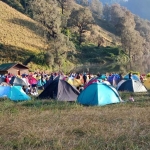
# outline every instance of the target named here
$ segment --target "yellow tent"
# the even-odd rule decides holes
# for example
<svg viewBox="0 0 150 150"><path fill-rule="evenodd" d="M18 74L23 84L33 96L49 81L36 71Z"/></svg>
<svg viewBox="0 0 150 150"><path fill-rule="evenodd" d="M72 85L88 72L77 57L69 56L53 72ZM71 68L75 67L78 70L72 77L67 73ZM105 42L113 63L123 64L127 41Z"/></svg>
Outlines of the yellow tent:
<svg viewBox="0 0 150 150"><path fill-rule="evenodd" d="M75 79L74 77L73 83L75 87L77 87L81 85L82 85L82 83L80 79Z"/></svg>
<svg viewBox="0 0 150 150"><path fill-rule="evenodd" d="M79 79L77 79L73 78L75 79L68 78L67 82L71 85L75 86L76 87L77 87L83 84L81 80Z"/></svg>
<svg viewBox="0 0 150 150"><path fill-rule="evenodd" d="M66 79L66 81L71 85L73 85L73 79L71 78Z"/></svg>
<svg viewBox="0 0 150 150"><path fill-rule="evenodd" d="M150 90L150 78L146 78L148 79L143 81L145 82L143 83L145 87L149 90Z"/></svg>

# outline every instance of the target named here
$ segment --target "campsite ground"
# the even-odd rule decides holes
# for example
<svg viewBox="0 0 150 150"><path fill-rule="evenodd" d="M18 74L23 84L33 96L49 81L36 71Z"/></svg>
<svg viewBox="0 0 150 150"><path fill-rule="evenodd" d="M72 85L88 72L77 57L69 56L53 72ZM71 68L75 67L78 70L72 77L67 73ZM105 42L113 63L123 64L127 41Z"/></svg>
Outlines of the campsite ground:
<svg viewBox="0 0 150 150"><path fill-rule="evenodd" d="M0 149L7 149L12 150L10 149L45 150L55 149L60 150L105 150L120 150L124 149L135 150L139 150L141 149L146 150L150 148L150 94L135 94L134 96L135 102L129 102L111 105L109 105L102 107L88 107L82 106L76 103L71 103L52 101L47 101L33 100L26 102L15 103L8 100L0 100ZM124 99L128 99L129 95L128 93L121 93L121 97Z"/></svg>

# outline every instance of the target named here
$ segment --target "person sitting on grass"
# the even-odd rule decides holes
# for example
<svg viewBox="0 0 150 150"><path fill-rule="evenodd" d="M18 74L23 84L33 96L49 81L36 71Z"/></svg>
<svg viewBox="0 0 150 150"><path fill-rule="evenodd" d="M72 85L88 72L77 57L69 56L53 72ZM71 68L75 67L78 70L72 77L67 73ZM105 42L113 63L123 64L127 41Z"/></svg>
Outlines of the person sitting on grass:
<svg viewBox="0 0 150 150"><path fill-rule="evenodd" d="M36 96L38 95L37 88L35 87L33 87L31 91L31 95Z"/></svg>
<svg viewBox="0 0 150 150"><path fill-rule="evenodd" d="M26 87L26 94L31 94L31 88L32 90L31 85L29 85L27 89Z"/></svg>
<svg viewBox="0 0 150 150"><path fill-rule="evenodd" d="M129 98L129 101L134 102L134 99L132 93Z"/></svg>
<svg viewBox="0 0 150 150"><path fill-rule="evenodd" d="M25 93L26 93L26 88L24 84L22 87L22 88Z"/></svg>

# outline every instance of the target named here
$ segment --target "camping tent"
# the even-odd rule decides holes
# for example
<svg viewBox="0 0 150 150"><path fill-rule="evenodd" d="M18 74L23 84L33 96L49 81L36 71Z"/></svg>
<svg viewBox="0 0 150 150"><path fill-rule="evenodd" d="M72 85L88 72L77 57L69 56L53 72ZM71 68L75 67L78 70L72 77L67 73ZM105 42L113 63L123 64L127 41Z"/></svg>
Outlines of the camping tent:
<svg viewBox="0 0 150 150"><path fill-rule="evenodd" d="M49 78L48 82L47 80L46 83L42 86L44 86L44 89L48 86L55 80L60 80L58 79L63 80L65 80L65 77L63 75L59 75L55 77L54 78L54 79ZM41 80L38 80L38 85L39 87L43 85L42 84Z"/></svg>
<svg viewBox="0 0 150 150"><path fill-rule="evenodd" d="M23 90L21 86L12 86L10 91L8 95L8 98L14 101L19 101L30 100L31 99Z"/></svg>
<svg viewBox="0 0 150 150"><path fill-rule="evenodd" d="M1 77L0 78L0 83L4 82L5 78Z"/></svg>
<svg viewBox="0 0 150 150"><path fill-rule="evenodd" d="M107 80L111 83L109 84L113 85L113 79L115 75L116 74L112 74L112 75L107 77Z"/></svg>
<svg viewBox="0 0 150 150"><path fill-rule="evenodd" d="M96 82L100 82L101 78L99 81L97 78L92 78L88 83L84 85L84 89L91 84Z"/></svg>
<svg viewBox="0 0 150 150"><path fill-rule="evenodd" d="M95 105L102 106L107 104L118 103L120 102L120 97L116 89L113 87L104 83L100 82L97 82L93 83L86 87L86 89L82 91L78 97L77 102L84 105Z"/></svg>
<svg viewBox="0 0 150 150"><path fill-rule="evenodd" d="M118 89L122 83L123 83L127 80L121 80L117 85L116 89L118 90Z"/></svg>
<svg viewBox="0 0 150 150"><path fill-rule="evenodd" d="M0 86L0 98L5 97L7 97L10 92L11 88L10 86Z"/></svg>
<svg viewBox="0 0 150 150"><path fill-rule="evenodd" d="M83 83L81 79L77 79L75 78L69 77L67 82L71 85L77 87L81 86L82 84L83 86Z"/></svg>
<svg viewBox="0 0 150 150"><path fill-rule="evenodd" d="M31 85L30 84L28 80L28 78L24 77L20 78L24 81L27 86Z"/></svg>
<svg viewBox="0 0 150 150"><path fill-rule="evenodd" d="M28 86L21 78L17 77L12 77L9 83L14 86Z"/></svg>
<svg viewBox="0 0 150 150"><path fill-rule="evenodd" d="M109 81L105 80L107 81L102 81L104 80L97 78L95 78L91 80L86 84L84 85L84 89L91 84L96 82L100 82L104 83L108 85L111 85Z"/></svg>
<svg viewBox="0 0 150 150"><path fill-rule="evenodd" d="M112 86L113 85L115 87L117 87L118 83L122 80L121 75L117 74L115 74L113 78Z"/></svg>
<svg viewBox="0 0 150 150"><path fill-rule="evenodd" d="M39 98L44 99L56 99L60 101L76 101L77 98L79 94L79 92L67 82L63 80L54 80L51 84L50 82L50 86L49 84L44 91L39 95Z"/></svg>
<svg viewBox="0 0 150 150"><path fill-rule="evenodd" d="M8 86L0 86L0 97L7 97L11 100L15 101L19 101L30 100L30 98L23 90L21 86L10 86L12 87Z"/></svg>
<svg viewBox="0 0 150 150"><path fill-rule="evenodd" d="M10 86L10 84L5 82L1 82L3 83L0 83L0 86Z"/></svg>
<svg viewBox="0 0 150 150"><path fill-rule="evenodd" d="M123 91L138 92L147 92L147 91L143 84L139 81L130 79L131 80L121 81L123 83L118 85L121 85L117 87L118 91Z"/></svg>
<svg viewBox="0 0 150 150"><path fill-rule="evenodd" d="M103 74L98 77L96 78L99 79L105 80L107 78L105 74Z"/></svg>
<svg viewBox="0 0 150 150"><path fill-rule="evenodd" d="M148 79L143 81L145 82L143 83L145 87L149 90L150 90L150 78L146 78Z"/></svg>
<svg viewBox="0 0 150 150"><path fill-rule="evenodd" d="M140 81L140 79L137 75L133 75L132 74L131 79L135 80ZM124 79L127 80L129 79L129 74L128 74L124 76Z"/></svg>

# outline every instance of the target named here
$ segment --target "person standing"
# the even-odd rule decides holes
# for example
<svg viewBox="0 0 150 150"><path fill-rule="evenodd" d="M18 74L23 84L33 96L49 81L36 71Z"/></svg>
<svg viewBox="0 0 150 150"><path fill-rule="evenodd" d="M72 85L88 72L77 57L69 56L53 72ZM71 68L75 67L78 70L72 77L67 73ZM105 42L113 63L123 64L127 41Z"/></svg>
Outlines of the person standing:
<svg viewBox="0 0 150 150"><path fill-rule="evenodd" d="M7 74L4 81L8 84L9 84L9 78Z"/></svg>
<svg viewBox="0 0 150 150"><path fill-rule="evenodd" d="M130 77L132 77L132 73L130 71L129 75L129 79L133 79Z"/></svg>
<svg viewBox="0 0 150 150"><path fill-rule="evenodd" d="M83 78L84 84L86 84L87 78L86 72L85 74L84 72Z"/></svg>

